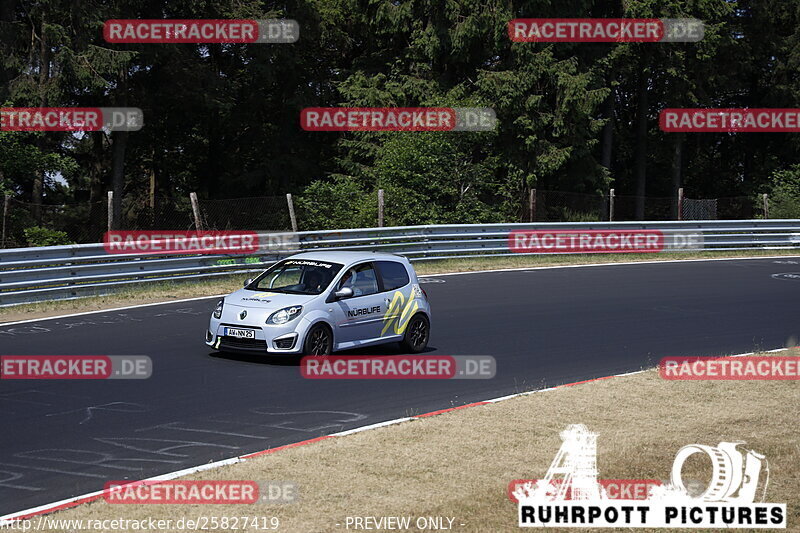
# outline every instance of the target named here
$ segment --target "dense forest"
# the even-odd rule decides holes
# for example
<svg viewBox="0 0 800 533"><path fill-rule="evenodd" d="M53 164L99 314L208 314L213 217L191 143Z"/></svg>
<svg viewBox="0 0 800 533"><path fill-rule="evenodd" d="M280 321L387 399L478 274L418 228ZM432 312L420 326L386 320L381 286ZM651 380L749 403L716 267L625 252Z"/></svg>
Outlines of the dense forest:
<svg viewBox="0 0 800 533"><path fill-rule="evenodd" d="M304 228L373 226L376 189L386 190L388 224L485 222L522 219L530 189L601 196L614 187L616 194L635 197L634 218L646 218L646 197L674 197L679 186L694 198L753 197L764 192L791 198L799 193L800 147L795 133L664 133L658 128L659 111L676 107L800 107L800 2L781 0L290 0L285 2L212 0L1 0L0 5L0 103L5 107L74 106L129 106L143 109L146 126L138 132L38 133L0 131L0 189L16 201L32 206L33 224L40 205L66 204L87 207L80 212L86 224L105 224L91 211L102 208L108 190L114 191L116 228L135 226L139 209L184 205L193 190L203 201L296 195ZM324 106L412 106L493 107L499 126L490 132L306 132L299 125L301 109ZM705 37L698 43L512 43L507 32L508 20L527 17L578 17L697 18L705 22ZM300 24L300 40L290 44L108 44L103 37L104 20L137 18L294 19Z"/></svg>

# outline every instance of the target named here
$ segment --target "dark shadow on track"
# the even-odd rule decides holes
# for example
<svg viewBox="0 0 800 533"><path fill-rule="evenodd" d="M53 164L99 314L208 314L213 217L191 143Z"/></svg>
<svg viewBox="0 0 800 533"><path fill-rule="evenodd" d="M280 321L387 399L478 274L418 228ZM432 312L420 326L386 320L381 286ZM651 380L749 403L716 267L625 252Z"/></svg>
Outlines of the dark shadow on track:
<svg viewBox="0 0 800 533"><path fill-rule="evenodd" d="M281 366L299 366L303 356L295 355L286 355L256 354L229 352L218 351L216 352L209 352L207 356L217 359L224 359L246 363ZM408 355L401 352L398 348L396 343L388 343L384 345L347 350L336 352L332 355L339 356L364 356L368 355L373 356L385 356ZM412 355L425 355L436 351L436 348L428 346L421 353Z"/></svg>

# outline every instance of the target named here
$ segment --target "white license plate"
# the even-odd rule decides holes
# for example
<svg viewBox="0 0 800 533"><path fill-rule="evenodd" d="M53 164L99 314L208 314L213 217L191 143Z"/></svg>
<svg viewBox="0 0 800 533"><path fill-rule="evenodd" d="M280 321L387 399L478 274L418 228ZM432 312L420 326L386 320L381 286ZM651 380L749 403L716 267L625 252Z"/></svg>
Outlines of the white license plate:
<svg viewBox="0 0 800 533"><path fill-rule="evenodd" d="M255 339L255 330L247 329L230 328L226 327L224 330L224 335L233 337L249 339Z"/></svg>

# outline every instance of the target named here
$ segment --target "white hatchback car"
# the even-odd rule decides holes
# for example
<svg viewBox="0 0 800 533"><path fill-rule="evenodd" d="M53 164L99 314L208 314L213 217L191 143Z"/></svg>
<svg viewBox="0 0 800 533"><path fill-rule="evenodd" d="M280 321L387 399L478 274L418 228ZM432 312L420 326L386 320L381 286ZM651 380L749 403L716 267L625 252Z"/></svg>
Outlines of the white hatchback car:
<svg viewBox="0 0 800 533"><path fill-rule="evenodd" d="M334 351L393 342L399 342L404 353L420 353L427 345L430 334L431 313L426 293L421 288L414 269L405 257L380 253L343 251L339 252L308 252L295 255L280 261L254 279L247 280L243 289L233 292L218 303L212 315L205 343L217 350L250 353L328 355Z"/></svg>

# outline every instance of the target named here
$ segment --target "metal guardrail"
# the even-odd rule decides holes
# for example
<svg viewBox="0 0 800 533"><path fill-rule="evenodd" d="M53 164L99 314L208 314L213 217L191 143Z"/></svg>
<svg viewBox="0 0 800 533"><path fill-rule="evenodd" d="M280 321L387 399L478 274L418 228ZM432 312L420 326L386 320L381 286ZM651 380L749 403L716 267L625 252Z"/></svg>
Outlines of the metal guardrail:
<svg viewBox="0 0 800 533"><path fill-rule="evenodd" d="M140 255L107 253L102 244L92 244L0 250L0 306L103 294L131 285L176 280L206 279L233 274L246 274L262 270L283 257L299 251L316 250L364 250L388 252L407 256L413 261L420 261L456 258L522 255L509 249L508 237L511 230L651 230L693 232L703 235L703 249L714 250L782 249L800 249L800 220L752 220L747 221L538 223L455 225L435 225L358 229L298 233L299 245L296 249L279 253L267 250L249 255Z"/></svg>

